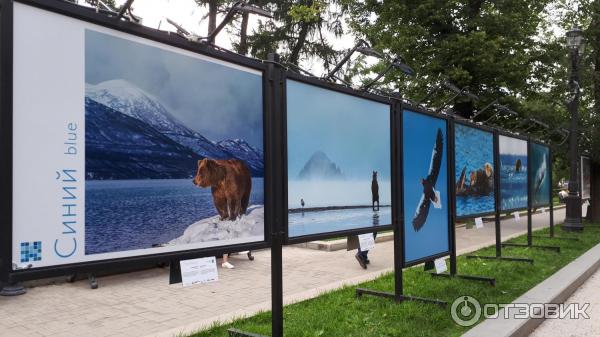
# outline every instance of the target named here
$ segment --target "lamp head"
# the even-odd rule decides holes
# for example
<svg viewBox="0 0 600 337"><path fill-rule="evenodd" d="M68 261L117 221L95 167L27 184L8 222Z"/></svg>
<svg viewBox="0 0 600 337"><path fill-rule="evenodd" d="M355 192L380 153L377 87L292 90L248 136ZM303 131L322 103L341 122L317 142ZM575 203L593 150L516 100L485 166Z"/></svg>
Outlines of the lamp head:
<svg viewBox="0 0 600 337"><path fill-rule="evenodd" d="M397 58L393 60L391 65L395 68L401 71L406 75L411 76L415 76L415 72L414 69L409 66L400 58Z"/></svg>
<svg viewBox="0 0 600 337"><path fill-rule="evenodd" d="M585 38L584 40L583 32L578 26L574 26L573 28L566 33L566 45L569 49L577 51L580 55L584 53L583 52L585 45Z"/></svg>

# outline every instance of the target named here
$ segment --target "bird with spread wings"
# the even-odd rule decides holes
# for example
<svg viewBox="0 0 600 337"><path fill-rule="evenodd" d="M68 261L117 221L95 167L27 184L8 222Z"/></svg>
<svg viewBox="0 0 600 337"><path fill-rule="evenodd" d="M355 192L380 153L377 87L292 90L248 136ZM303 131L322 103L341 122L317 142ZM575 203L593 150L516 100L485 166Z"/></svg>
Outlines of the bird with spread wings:
<svg viewBox="0 0 600 337"><path fill-rule="evenodd" d="M436 140L433 150L428 175L426 178L420 180L423 187L423 193L412 221L413 228L418 232L423 226L427 219L430 207L432 202L438 203L438 198L435 192L435 185L437 181L441 166L443 153L443 135L442 130L438 128Z"/></svg>

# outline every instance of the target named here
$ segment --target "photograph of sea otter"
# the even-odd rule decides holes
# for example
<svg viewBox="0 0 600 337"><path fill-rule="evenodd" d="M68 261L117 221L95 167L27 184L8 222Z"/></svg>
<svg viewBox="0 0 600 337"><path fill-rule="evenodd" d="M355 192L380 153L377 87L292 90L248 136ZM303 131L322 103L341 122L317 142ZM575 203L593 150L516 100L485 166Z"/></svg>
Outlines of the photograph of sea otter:
<svg viewBox="0 0 600 337"><path fill-rule="evenodd" d="M417 260L449 251L448 191L447 148L447 120L405 110L403 114L403 125L402 129L403 145L403 178L405 263Z"/></svg>
<svg viewBox="0 0 600 337"><path fill-rule="evenodd" d="M456 213L457 217L462 217L472 215L479 215L494 212L495 208L494 203L494 152L493 133L460 124L455 124L455 153Z"/></svg>
<svg viewBox="0 0 600 337"><path fill-rule="evenodd" d="M531 149L530 156L532 170L531 173L531 186L532 204L534 207L547 206L550 204L550 191L551 185L548 165L549 163L550 149L546 146L534 143L531 143Z"/></svg>
<svg viewBox="0 0 600 337"><path fill-rule="evenodd" d="M288 225L288 237L295 237L386 225L391 225L391 166L390 109L388 105L288 79L287 84Z"/></svg>
<svg viewBox="0 0 600 337"><path fill-rule="evenodd" d="M528 174L527 170L528 164L527 141L515 138L499 135L499 142L500 170L500 182L501 210L505 211L519 209L527 208L528 198L528 182L527 180Z"/></svg>
<svg viewBox="0 0 600 337"><path fill-rule="evenodd" d="M263 183L264 170L263 135L262 77L260 72L172 49L165 49L94 31L88 29L85 34L85 104L86 153L85 218L85 253L93 254L178 245L194 248L264 240Z"/></svg>

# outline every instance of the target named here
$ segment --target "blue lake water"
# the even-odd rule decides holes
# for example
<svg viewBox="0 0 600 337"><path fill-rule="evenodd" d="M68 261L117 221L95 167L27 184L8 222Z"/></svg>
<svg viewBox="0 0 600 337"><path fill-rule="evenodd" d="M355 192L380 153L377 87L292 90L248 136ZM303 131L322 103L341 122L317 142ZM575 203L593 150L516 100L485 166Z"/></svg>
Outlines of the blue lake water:
<svg viewBox="0 0 600 337"><path fill-rule="evenodd" d="M478 214L486 213L494 211L494 196L492 192L489 196L456 196L456 204L457 216L462 216Z"/></svg>
<svg viewBox="0 0 600 337"><path fill-rule="evenodd" d="M373 211L372 208L362 208L338 210L322 211L299 213L292 213L288 214L288 229L290 237L294 237L320 233L362 228L372 226L381 226L391 224L391 207L381 207L379 211Z"/></svg>
<svg viewBox="0 0 600 337"><path fill-rule="evenodd" d="M500 155L501 166L500 175L501 209L504 210L509 210L527 207L527 156L505 155ZM515 165L516 159L521 159L522 163L522 169L519 173L515 171Z"/></svg>
<svg viewBox="0 0 600 337"><path fill-rule="evenodd" d="M86 255L144 248L151 248L153 244L165 243L181 235L188 226L200 220L217 215L213 202L210 188L200 188L192 184L192 179L174 179L170 180L134 180L86 181ZM250 205L264 205L264 189L263 178L252 178L252 189Z"/></svg>

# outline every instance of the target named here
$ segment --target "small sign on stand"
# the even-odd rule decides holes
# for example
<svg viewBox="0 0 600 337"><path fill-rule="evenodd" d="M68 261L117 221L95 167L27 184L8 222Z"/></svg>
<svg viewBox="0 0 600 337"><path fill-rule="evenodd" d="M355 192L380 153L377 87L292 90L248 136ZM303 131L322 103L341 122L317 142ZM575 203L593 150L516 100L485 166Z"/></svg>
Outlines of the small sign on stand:
<svg viewBox="0 0 600 337"><path fill-rule="evenodd" d="M218 281L218 275L216 261L216 257L207 257L205 258L200 258L180 261L181 274L183 287L185 287L193 285Z"/></svg>
<svg viewBox="0 0 600 337"><path fill-rule="evenodd" d="M362 251L368 251L372 250L375 246L375 240L373 234L374 233L368 233L364 234L358 235L359 244L361 252Z"/></svg>
<svg viewBox="0 0 600 337"><path fill-rule="evenodd" d="M481 217L477 217L476 219L475 217L475 225L476 229L480 229L484 227L483 223L483 219Z"/></svg>
<svg viewBox="0 0 600 337"><path fill-rule="evenodd" d="M444 273L446 270L447 272L447 266L444 258L439 258L434 261L436 272L437 274Z"/></svg>
<svg viewBox="0 0 600 337"><path fill-rule="evenodd" d="M519 222L520 220L520 214L521 213L517 212L512 213L514 214L514 218L516 222Z"/></svg>

